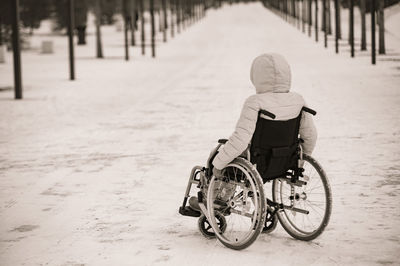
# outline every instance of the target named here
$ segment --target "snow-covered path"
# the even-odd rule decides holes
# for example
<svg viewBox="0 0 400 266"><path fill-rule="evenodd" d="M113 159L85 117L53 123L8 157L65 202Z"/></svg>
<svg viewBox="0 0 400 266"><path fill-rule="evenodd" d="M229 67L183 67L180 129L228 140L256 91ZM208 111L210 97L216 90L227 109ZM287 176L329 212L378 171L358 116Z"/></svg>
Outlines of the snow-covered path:
<svg viewBox="0 0 400 266"><path fill-rule="evenodd" d="M205 19L157 50L158 58L139 57L135 48L133 60L127 63L115 57L122 54L121 37L110 28L106 30L106 60L94 60L93 36L89 37L89 47L77 47L77 81L67 82L65 48L66 40L60 37L56 42L56 55L46 56L31 52L23 54L25 101L13 101L11 92L0 92L0 265L231 265L329 265L352 265L399 264L400 238L400 122L399 61L398 50L390 50L390 56L382 57L376 66L371 66L366 54L351 60L348 55L334 55L333 49L326 50L258 4L228 6L219 11L210 11ZM197 229L197 219L181 216L177 213L192 165L203 164L218 138L230 136L244 100L253 90L249 80L249 69L252 59L259 54L272 51L284 54L292 66L294 90L304 95L309 105L319 112L315 120L320 134L315 155L323 165L330 178L333 194L333 211L330 224L322 236L310 243L293 240L280 227L270 235L261 235L251 247L241 252L229 250L216 241L204 239ZM0 85L12 83L12 65L0 65Z"/></svg>

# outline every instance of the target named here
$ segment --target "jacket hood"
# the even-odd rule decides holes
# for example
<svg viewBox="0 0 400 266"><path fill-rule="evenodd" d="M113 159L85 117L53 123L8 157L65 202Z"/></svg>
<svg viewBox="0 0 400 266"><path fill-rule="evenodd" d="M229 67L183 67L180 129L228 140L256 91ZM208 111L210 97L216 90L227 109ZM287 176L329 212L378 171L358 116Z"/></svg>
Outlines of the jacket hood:
<svg viewBox="0 0 400 266"><path fill-rule="evenodd" d="M255 58L252 64L251 69L250 78L252 82L256 89L256 93L258 94L271 92L276 93L285 93L290 91L291 81L291 72L290 67L288 63L284 57L278 54L272 53L268 54L263 54Z"/></svg>

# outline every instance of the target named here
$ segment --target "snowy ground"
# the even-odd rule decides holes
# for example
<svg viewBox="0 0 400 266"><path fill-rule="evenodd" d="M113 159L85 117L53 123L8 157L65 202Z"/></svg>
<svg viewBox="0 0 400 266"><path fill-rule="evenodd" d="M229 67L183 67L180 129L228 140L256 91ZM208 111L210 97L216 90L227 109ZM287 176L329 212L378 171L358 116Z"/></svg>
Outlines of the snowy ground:
<svg viewBox="0 0 400 266"><path fill-rule="evenodd" d="M327 50L258 4L227 6L217 11L210 11L205 19L158 49L158 58L140 57L138 48L132 49L133 61L123 62L122 32L116 33L114 27L104 28L106 60L94 59L94 36L89 36L87 47L77 47L77 81L67 81L66 37L54 37L56 54L42 56L35 50L23 53L24 101L14 101L12 91L0 91L0 265L266 265L399 265L400 239L400 121L398 117L400 110L400 54L395 42L388 43L388 55L379 57L377 66L371 66L367 52L352 60L347 54L334 55L333 46ZM292 66L294 90L303 94L309 105L319 111L316 120L319 136L315 157L319 159L329 176L333 193L333 210L330 224L322 236L310 243L293 240L281 227L271 234L260 236L250 248L239 252L227 249L215 240L205 240L197 229L197 219L178 215L178 210L192 165L203 164L218 138L230 136L244 99L254 92L249 80L249 69L252 58L268 50L284 54ZM12 64L0 64L0 87L12 85ZM50 36L40 35L31 40L33 47Z"/></svg>

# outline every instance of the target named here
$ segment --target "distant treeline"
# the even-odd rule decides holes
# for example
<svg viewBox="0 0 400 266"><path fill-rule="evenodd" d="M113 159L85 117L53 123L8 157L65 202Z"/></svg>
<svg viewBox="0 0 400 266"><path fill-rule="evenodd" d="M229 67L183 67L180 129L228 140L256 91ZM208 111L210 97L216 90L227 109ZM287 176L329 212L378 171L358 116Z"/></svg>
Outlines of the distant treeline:
<svg viewBox="0 0 400 266"><path fill-rule="evenodd" d="M66 28L67 24L67 0L19 0L21 26L31 34L33 33L34 29L39 28L42 20L50 19L54 21L54 30L62 30ZM100 5L101 13L101 23L102 25L115 23L115 14L121 14L132 9L132 5L139 2L137 0L74 0L75 18L75 25L80 37L84 36L84 32L86 27L88 12L95 12ZM10 36L12 16L11 1L7 0L0 0L0 44L8 41ZM160 9L162 0L154 0L154 5L155 9ZM145 11L149 10L149 0L143 0L144 8ZM216 1L204 0L210 6ZM176 0L166 0L170 3L176 3ZM179 0L182 3L186 0Z"/></svg>
<svg viewBox="0 0 400 266"><path fill-rule="evenodd" d="M398 3L400 2L400 0L384 0L384 6L385 8ZM350 4L350 1L348 0L340 0L342 7L347 8L349 8ZM372 0L365 0L366 4L366 10L368 13L370 12ZM354 2L356 6L360 6L360 0L354 0ZM377 6L379 4L377 3L381 0L375 0ZM377 8L376 9L377 11Z"/></svg>
<svg viewBox="0 0 400 266"><path fill-rule="evenodd" d="M20 0L20 19L23 27L28 28L32 31L34 29L39 27L42 20L49 19L53 19L55 23L55 29L62 29L66 27L67 19L67 0ZM81 0L77 1L74 1L75 11L75 25L79 25L86 24L87 12L94 9L97 1L101 1L103 20L103 24L112 23L112 17L117 13L121 11L121 4L122 0ZM0 3L0 24L6 26L11 24L11 1L2 1Z"/></svg>

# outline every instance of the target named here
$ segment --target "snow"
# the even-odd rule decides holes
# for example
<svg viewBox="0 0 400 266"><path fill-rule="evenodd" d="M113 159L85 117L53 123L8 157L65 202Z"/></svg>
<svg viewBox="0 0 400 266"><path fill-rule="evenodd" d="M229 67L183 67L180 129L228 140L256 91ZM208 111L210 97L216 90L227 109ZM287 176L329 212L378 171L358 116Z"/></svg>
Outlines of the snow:
<svg viewBox="0 0 400 266"><path fill-rule="evenodd" d="M32 49L22 54L24 94L24 101L14 101L12 90L0 91L0 265L266 265L399 265L400 237L400 180L400 137L399 46L388 36L388 55L378 56L377 66L371 66L368 52L357 53L353 60L344 49L335 56L332 39L327 49L257 3L235 5L209 11L207 17L164 45L158 35L157 59L151 59L149 46L146 57L141 57L139 47L131 48L131 61L123 62L123 32L117 32L113 26L103 28L105 59L95 59L94 35L88 35L88 46L76 46L77 81L68 81L67 38L62 36L35 35L31 41ZM333 210L331 220L325 232L313 242L294 241L281 227L269 235L261 235L251 247L239 252L228 249L217 241L204 239L197 228L197 219L178 215L191 167L204 164L217 139L231 134L245 98L254 92L249 80L249 70L252 59L261 53L271 51L283 54L292 66L294 90L302 94L310 106L319 112L315 119L319 134L315 156L325 168L331 183L333 195ZM0 64L0 87L12 86L12 57L7 53L7 64ZM39 54L40 41L50 38L54 41L55 55ZM399 22L399 15L389 16L390 26ZM266 191L270 196L270 188L267 184Z"/></svg>

